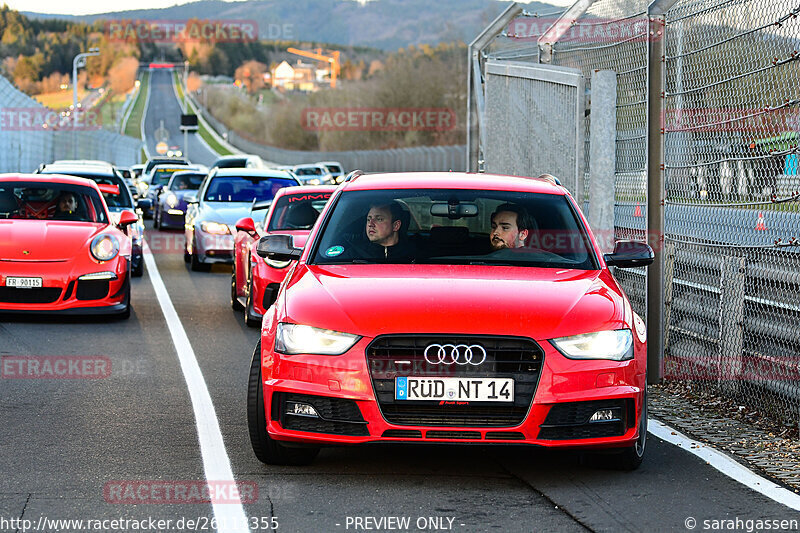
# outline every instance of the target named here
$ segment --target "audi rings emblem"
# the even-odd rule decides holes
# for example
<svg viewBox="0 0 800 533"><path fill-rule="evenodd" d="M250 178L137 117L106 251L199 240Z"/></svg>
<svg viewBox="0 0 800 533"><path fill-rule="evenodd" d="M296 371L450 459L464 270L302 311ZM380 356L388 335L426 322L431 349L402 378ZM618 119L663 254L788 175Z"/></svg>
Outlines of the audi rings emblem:
<svg viewBox="0 0 800 533"><path fill-rule="evenodd" d="M470 365L477 366L483 363L486 359L487 355L485 349L481 346L476 344L470 345L461 344L457 345L449 344L434 344L427 345L424 354L425 360L431 365L444 364Z"/></svg>

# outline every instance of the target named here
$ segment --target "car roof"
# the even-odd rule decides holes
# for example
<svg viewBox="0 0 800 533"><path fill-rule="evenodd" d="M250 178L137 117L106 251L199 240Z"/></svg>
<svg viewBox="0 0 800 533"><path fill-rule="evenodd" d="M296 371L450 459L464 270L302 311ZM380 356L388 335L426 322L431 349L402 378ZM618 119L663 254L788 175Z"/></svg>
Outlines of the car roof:
<svg viewBox="0 0 800 533"><path fill-rule="evenodd" d="M565 195L567 192L565 188L545 178L538 178L479 173L453 172L406 172L402 173L388 173L362 174L358 175L345 185L346 190L421 189L429 188L436 189L452 189L516 191Z"/></svg>
<svg viewBox="0 0 800 533"><path fill-rule="evenodd" d="M213 177L244 177L287 178L291 179L294 177L284 171L271 169L259 169L237 168L217 168Z"/></svg>
<svg viewBox="0 0 800 533"><path fill-rule="evenodd" d="M111 177L120 178L114 171L113 166L105 167L98 165L74 165L60 164L58 165L49 165L42 169L41 173L49 175L58 174L70 175L73 173L78 173L86 175L105 177Z"/></svg>
<svg viewBox="0 0 800 533"><path fill-rule="evenodd" d="M38 174L8 173L6 174L0 174L0 182L12 182L16 181L35 182L39 182L43 183L54 182L73 185L86 186L99 191L97 184L91 179L74 176L58 174Z"/></svg>

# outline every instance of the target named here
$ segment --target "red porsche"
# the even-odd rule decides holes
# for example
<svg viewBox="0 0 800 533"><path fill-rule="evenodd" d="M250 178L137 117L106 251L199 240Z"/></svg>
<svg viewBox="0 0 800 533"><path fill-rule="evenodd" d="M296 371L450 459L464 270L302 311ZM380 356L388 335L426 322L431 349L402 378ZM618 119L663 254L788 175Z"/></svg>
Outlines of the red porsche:
<svg viewBox="0 0 800 533"><path fill-rule="evenodd" d="M118 187L111 185L98 185L92 180L70 176L48 175L0 174L0 290L0 313L32 313L55 312L69 314L113 314L128 319L130 312L131 239L120 229L137 222L137 216L130 212L122 212L117 225L113 224L102 194L119 194Z"/></svg>
<svg viewBox="0 0 800 533"><path fill-rule="evenodd" d="M643 267L653 262L653 250L644 243L618 242L613 254L602 254L577 204L556 180L461 173L409 173L365 175L353 172L334 193L301 251L286 235L270 235L258 242L257 253L275 261L298 260L281 286L275 304L267 310L252 361L248 390L248 426L255 457L270 464L310 463L323 445L386 442L520 444L608 451L617 467L638 468L644 455L647 429L646 372L646 329L608 267Z"/></svg>
<svg viewBox="0 0 800 533"><path fill-rule="evenodd" d="M231 280L231 306L236 311L243 310L245 323L249 326L256 327L261 325L262 316L275 300L279 286L289 269L290 261L277 261L261 257L256 253L255 244L264 236L274 234L292 235L296 246L303 247L310 231L336 186L299 186L279 189L273 200L254 204L250 217L241 218L236 224L237 233L235 237L234 252L234 265ZM268 209L263 219L256 223L253 218L255 212Z"/></svg>

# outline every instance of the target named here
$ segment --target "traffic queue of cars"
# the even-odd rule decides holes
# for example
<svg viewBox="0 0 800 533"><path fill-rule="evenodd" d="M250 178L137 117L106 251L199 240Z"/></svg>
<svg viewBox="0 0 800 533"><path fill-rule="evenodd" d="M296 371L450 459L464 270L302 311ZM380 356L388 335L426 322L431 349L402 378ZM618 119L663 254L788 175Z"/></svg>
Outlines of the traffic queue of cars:
<svg viewBox="0 0 800 533"><path fill-rule="evenodd" d="M602 454L615 468L636 469L643 460L647 439L646 328L609 268L644 268L653 261L654 251L644 242L618 241L612 253L602 253L577 203L557 180L547 175L535 178L449 172L371 174L352 172L338 185L304 183L294 171L259 168L242 157L238 167L225 163L208 170L187 165L150 165L148 190L162 186L151 198L158 227L183 229L187 241L184 255L192 270L208 270L212 263L231 263L230 303L248 325L262 328L251 361L247 390L247 423L254 455L265 464L301 465L312 462L322 446L404 442L536 445ZM110 165L63 162L42 167L36 175L0 175L0 231L12 238L0 241L0 311L45 311L130 314L130 279L134 269L135 226L141 222L126 185ZM171 170L169 179L153 181L160 168Z"/></svg>

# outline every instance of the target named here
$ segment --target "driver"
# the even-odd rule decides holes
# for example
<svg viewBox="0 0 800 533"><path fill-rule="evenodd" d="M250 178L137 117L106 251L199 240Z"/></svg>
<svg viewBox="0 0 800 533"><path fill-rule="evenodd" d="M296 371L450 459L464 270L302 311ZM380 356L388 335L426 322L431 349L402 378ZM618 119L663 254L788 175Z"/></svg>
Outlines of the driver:
<svg viewBox="0 0 800 533"><path fill-rule="evenodd" d="M509 203L499 205L491 216L491 223L490 244L493 251L509 248L518 248L524 246L525 242L529 235L532 226L531 217L525 208L521 206Z"/></svg>
<svg viewBox="0 0 800 533"><path fill-rule="evenodd" d="M79 220L80 218L76 211L78 206L77 203L77 198L75 194L71 192L64 192L59 196L55 211L53 218L61 220Z"/></svg>
<svg viewBox="0 0 800 533"><path fill-rule="evenodd" d="M401 258L408 259L414 256L414 250L405 237L409 220L401 206L395 200L388 203L372 205L367 215L365 231L369 242L365 257L370 258L394 259Z"/></svg>

